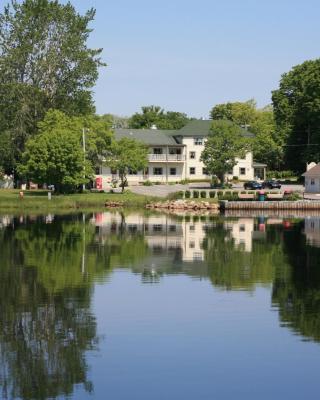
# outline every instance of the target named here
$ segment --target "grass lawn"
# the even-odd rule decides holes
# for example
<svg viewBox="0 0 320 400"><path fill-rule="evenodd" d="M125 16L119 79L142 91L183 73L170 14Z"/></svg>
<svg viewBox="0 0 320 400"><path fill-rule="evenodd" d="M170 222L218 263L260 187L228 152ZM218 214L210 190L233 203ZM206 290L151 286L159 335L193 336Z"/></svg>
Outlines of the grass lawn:
<svg viewBox="0 0 320 400"><path fill-rule="evenodd" d="M48 200L48 191L39 190L25 191L23 199L18 198L20 190L16 189L12 190L0 189L0 211L4 211L17 210L21 211L28 210L37 211L56 210L104 208L105 201L120 201L127 207L144 207L146 203L147 203L155 199L154 198L135 194L130 192L129 191L123 194L101 193L91 193L63 195L52 195L52 199Z"/></svg>

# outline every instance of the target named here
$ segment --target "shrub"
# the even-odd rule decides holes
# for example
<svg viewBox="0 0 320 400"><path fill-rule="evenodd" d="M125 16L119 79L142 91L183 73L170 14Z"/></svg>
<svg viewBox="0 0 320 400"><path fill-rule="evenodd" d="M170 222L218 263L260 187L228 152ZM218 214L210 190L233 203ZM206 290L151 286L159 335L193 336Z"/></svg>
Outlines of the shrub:
<svg viewBox="0 0 320 400"><path fill-rule="evenodd" d="M191 193L188 189L186 192L185 190L185 198L190 198L191 197Z"/></svg>
<svg viewBox="0 0 320 400"><path fill-rule="evenodd" d="M186 185L187 184L190 182L189 179L184 179L180 181L180 184Z"/></svg>
<svg viewBox="0 0 320 400"><path fill-rule="evenodd" d="M156 180L155 185L161 185L163 183L158 181L157 181Z"/></svg>
<svg viewBox="0 0 320 400"><path fill-rule="evenodd" d="M239 179L239 177L237 176L233 176L232 180L233 178L233 181L238 181Z"/></svg>
<svg viewBox="0 0 320 400"><path fill-rule="evenodd" d="M294 172L289 170L283 171L275 171L269 170L271 171L267 171L267 178L270 179L274 178L277 179L283 179L288 178L295 177L295 176Z"/></svg>
<svg viewBox="0 0 320 400"><path fill-rule="evenodd" d="M199 198L199 191L198 190L194 190L193 193L193 198Z"/></svg>
<svg viewBox="0 0 320 400"><path fill-rule="evenodd" d="M215 198L216 196L216 192L214 191L210 191L209 194L210 199L211 198Z"/></svg>
<svg viewBox="0 0 320 400"><path fill-rule="evenodd" d="M222 197L223 195L223 191L217 191L217 194L218 198Z"/></svg>
<svg viewBox="0 0 320 400"><path fill-rule="evenodd" d="M151 186L154 184L149 180L147 180L143 182L143 186Z"/></svg>
<svg viewBox="0 0 320 400"><path fill-rule="evenodd" d="M200 194L201 199L202 198L206 198L207 196L207 195L206 191L201 191Z"/></svg>

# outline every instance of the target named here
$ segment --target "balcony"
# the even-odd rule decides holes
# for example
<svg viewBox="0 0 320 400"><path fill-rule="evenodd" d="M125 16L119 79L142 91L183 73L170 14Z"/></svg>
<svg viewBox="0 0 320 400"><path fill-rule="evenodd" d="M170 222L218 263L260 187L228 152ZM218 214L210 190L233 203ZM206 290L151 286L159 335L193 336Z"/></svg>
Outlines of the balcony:
<svg viewBox="0 0 320 400"><path fill-rule="evenodd" d="M148 157L149 161L152 162L181 162L185 161L185 155L181 154L149 154Z"/></svg>

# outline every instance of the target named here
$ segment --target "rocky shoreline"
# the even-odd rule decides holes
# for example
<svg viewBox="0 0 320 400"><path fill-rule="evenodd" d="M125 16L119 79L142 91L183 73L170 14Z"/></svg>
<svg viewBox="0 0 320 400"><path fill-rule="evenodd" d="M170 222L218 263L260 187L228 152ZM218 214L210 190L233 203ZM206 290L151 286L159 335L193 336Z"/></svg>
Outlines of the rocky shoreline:
<svg viewBox="0 0 320 400"><path fill-rule="evenodd" d="M176 200L172 200L174 201L170 201L151 203L147 204L146 207L148 209L156 209L179 210L192 210L196 211L201 210L216 210L220 209L218 203L214 203L203 201L197 201Z"/></svg>

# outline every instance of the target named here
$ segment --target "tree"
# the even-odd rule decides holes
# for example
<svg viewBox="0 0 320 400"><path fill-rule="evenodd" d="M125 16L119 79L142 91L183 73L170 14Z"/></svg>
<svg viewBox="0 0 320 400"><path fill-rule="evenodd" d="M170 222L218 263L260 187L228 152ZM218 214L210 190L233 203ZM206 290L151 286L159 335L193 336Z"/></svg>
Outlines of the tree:
<svg viewBox="0 0 320 400"><path fill-rule="evenodd" d="M23 176L37 183L44 184L42 183L54 184L57 192L70 192L75 190L80 185L88 182L93 172L91 164L88 160L84 160L84 156L80 140L78 136L69 132L68 130L58 128L51 131L44 130L35 137L28 140L26 144L26 149L22 156L22 161L18 166L18 172Z"/></svg>
<svg viewBox="0 0 320 400"><path fill-rule="evenodd" d="M253 98L245 102L231 102L215 105L210 112L210 118L214 120L218 120L222 119L231 121L237 125L244 126L251 125L256 118L256 103Z"/></svg>
<svg viewBox="0 0 320 400"><path fill-rule="evenodd" d="M221 119L230 121L249 130L256 135L253 141L253 151L254 159L259 162L266 163L270 169L279 169L283 162L283 143L280 136L277 131L274 119L273 110L272 106L267 106L261 109L256 109L256 102L252 99L245 102L230 102L222 104L219 104L211 109L210 116L213 120L217 120Z"/></svg>
<svg viewBox="0 0 320 400"><path fill-rule="evenodd" d="M86 157L91 163L92 168L96 169L98 167L102 164L102 158L106 155L111 143L112 134L111 127L112 121L106 118L93 115L81 116L77 117L73 116L71 117L60 111L54 110L49 110L45 117L38 125L40 132L46 132L50 134L58 130L62 130L76 136L81 144L83 139L82 134L84 129L86 148Z"/></svg>
<svg viewBox="0 0 320 400"><path fill-rule="evenodd" d="M288 73L284 73L281 78L279 88L272 92L272 98L277 128L286 146L285 157L286 167L299 173L305 170L305 163L312 161L320 161L320 100L320 59L305 62L292 68Z"/></svg>
<svg viewBox="0 0 320 400"><path fill-rule="evenodd" d="M127 138L123 138L118 141L113 141L111 145L110 150L105 162L107 166L114 170L118 170L120 178L122 191L123 192L125 187L127 183L127 175L130 171L135 172L142 170L147 167L148 163L147 159L148 151L147 147L143 144L133 139Z"/></svg>
<svg viewBox="0 0 320 400"><path fill-rule="evenodd" d="M91 90L97 80L99 67L104 65L100 59L101 49L91 49L86 45L91 31L88 26L95 16L95 10L91 9L82 16L78 14L70 2L61 5L58 0L25 0L21 2L12 0L10 4L6 5L0 17L0 134L10 134L12 142L15 148L15 158L19 159L27 138L35 134L37 130L37 124L50 108L59 109L70 115L78 115L92 113L94 109Z"/></svg>
<svg viewBox="0 0 320 400"><path fill-rule="evenodd" d="M213 121L210 135L209 135L200 159L205 165L209 174L217 176L222 184L224 183L224 175L236 165L235 157L243 158L249 149L249 142L243 135L241 128L234 124L228 121L221 120L219 121Z"/></svg>
<svg viewBox="0 0 320 400"><path fill-rule="evenodd" d="M190 120L185 113L171 111L165 112L161 107L152 105L153 106L146 106L142 107L142 113L135 113L129 120L129 128L136 129L144 129L151 128L154 124L160 129L175 130L180 129L187 124L187 122Z"/></svg>
<svg viewBox="0 0 320 400"><path fill-rule="evenodd" d="M267 107L260 110L256 110L256 117L250 126L250 132L255 134L252 144L253 154L256 161L266 163L271 170L279 169L282 164L283 166L283 149L281 140L276 129L273 112L271 108Z"/></svg>

